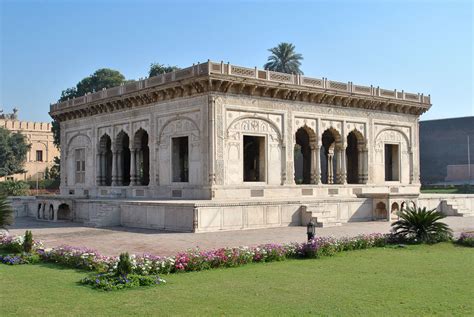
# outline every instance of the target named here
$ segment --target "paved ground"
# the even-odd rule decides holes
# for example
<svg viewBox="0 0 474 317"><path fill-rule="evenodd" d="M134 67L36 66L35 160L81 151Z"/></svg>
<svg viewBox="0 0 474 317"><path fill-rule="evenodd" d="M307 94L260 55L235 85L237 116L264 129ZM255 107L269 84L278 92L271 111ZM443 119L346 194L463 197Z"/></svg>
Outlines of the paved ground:
<svg viewBox="0 0 474 317"><path fill-rule="evenodd" d="M64 244L75 246L83 246L93 248L107 255L117 255L121 252L127 251L134 254L149 253L157 255L172 255L189 248L198 247L202 249L209 249L223 247L229 247L245 245L249 246L273 242L277 243L298 242L304 241L306 237L306 227L291 227L238 231L230 231L210 233L172 233L153 230L118 227L98 228L85 227L79 224L66 222L62 223L53 223L38 221L31 218L17 218L14 226L10 229L10 233L15 235L24 234L26 229L32 230L35 238L43 241L48 248ZM391 225L387 222L352 222L337 227L317 228L317 235L338 237L345 236L353 236L364 233L385 233L389 231ZM456 235L463 231L474 231L474 217L449 217L444 220L449 224Z"/></svg>

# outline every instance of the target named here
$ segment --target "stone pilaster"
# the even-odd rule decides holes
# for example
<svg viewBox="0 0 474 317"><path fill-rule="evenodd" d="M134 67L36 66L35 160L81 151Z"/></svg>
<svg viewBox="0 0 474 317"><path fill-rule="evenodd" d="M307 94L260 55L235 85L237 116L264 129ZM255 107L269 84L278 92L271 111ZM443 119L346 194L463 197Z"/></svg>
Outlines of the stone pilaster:
<svg viewBox="0 0 474 317"><path fill-rule="evenodd" d="M112 168L112 186L118 186L119 184L118 168L118 164L119 158L118 159L119 151L113 151Z"/></svg>
<svg viewBox="0 0 474 317"><path fill-rule="evenodd" d="M131 149L130 170L130 186L136 186L137 184L137 160L137 152L138 150L134 148Z"/></svg>

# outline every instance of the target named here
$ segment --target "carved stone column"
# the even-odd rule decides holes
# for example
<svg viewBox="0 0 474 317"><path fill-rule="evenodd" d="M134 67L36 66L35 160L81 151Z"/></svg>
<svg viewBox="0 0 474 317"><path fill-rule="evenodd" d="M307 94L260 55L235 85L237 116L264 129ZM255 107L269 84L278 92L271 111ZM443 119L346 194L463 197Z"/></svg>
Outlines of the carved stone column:
<svg viewBox="0 0 474 317"><path fill-rule="evenodd" d="M336 184L341 184L343 183L342 176L342 159L341 150L338 146L335 150L336 169Z"/></svg>
<svg viewBox="0 0 474 317"><path fill-rule="evenodd" d="M368 151L365 147L361 152L362 152L361 158L362 156L362 173L361 184L367 184L368 182Z"/></svg>
<svg viewBox="0 0 474 317"><path fill-rule="evenodd" d="M159 143L157 140L155 147L155 161L153 162L154 166L155 176L154 174L155 181L155 183L158 187L159 183L159 164L158 164L160 160L159 159ZM153 175L150 175L150 180L152 176ZM151 166L151 161L150 164Z"/></svg>
<svg viewBox="0 0 474 317"><path fill-rule="evenodd" d="M347 145L343 144L342 145L339 152L340 153L339 156L341 162L340 164L341 168L340 179L339 184L347 184L347 175L346 150L346 146Z"/></svg>
<svg viewBox="0 0 474 317"><path fill-rule="evenodd" d="M314 166L315 178L315 184L320 184L322 183L321 178L321 161L320 157L321 153L321 147L323 145L319 142L318 142L315 148L315 154L314 152L315 157L314 158L315 162Z"/></svg>
<svg viewBox="0 0 474 317"><path fill-rule="evenodd" d="M334 182L333 167L334 151L335 150L331 149L328 151L327 158L327 183L329 184L333 184Z"/></svg>
<svg viewBox="0 0 474 317"><path fill-rule="evenodd" d="M112 168L112 186L118 186L118 151L113 151Z"/></svg>
<svg viewBox="0 0 474 317"><path fill-rule="evenodd" d="M364 151L362 148L358 148L358 170L357 168L358 173L357 177L358 181L356 181L360 184L363 184L364 163Z"/></svg>
<svg viewBox="0 0 474 317"><path fill-rule="evenodd" d="M133 148L131 149L130 164L130 186L136 186L137 184L137 165L136 163L137 149Z"/></svg>
<svg viewBox="0 0 474 317"><path fill-rule="evenodd" d="M119 186L123 186L123 167L124 163L123 158L123 150L119 150L118 152L117 150L117 185Z"/></svg>
<svg viewBox="0 0 474 317"><path fill-rule="evenodd" d="M104 180L104 171L102 161L103 163L104 157L103 159L104 155L103 153L98 153L96 163L97 161L97 166L96 171L97 169L97 175L96 179L97 183L97 186L103 186Z"/></svg>
<svg viewBox="0 0 474 317"><path fill-rule="evenodd" d="M310 145L311 151L311 184L318 184L321 182L321 178L320 157L320 144Z"/></svg>
<svg viewBox="0 0 474 317"><path fill-rule="evenodd" d="M415 183L414 170L413 152L411 148L411 146L408 150L409 164L409 183L411 184Z"/></svg>

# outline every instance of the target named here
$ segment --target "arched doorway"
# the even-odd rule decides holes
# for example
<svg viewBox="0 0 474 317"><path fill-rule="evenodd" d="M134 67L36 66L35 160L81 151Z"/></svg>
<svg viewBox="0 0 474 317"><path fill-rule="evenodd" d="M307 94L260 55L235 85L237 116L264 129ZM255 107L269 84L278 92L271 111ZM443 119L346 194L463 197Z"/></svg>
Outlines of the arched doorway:
<svg viewBox="0 0 474 317"><path fill-rule="evenodd" d="M122 131L117 135L116 141L116 145L117 153L116 151L117 159L117 182L116 180L118 186L128 186L130 183L130 168L131 154L129 144L130 146L130 140L128 134Z"/></svg>
<svg viewBox="0 0 474 317"><path fill-rule="evenodd" d="M395 203L392 203L391 208L391 218L393 219L397 219L399 217L399 213L400 209L399 208L399 204L397 202L393 202Z"/></svg>
<svg viewBox="0 0 474 317"><path fill-rule="evenodd" d="M113 158L111 146L111 139L109 135L105 134L100 138L99 144L99 175L100 173L99 180L99 186L110 186L112 183L112 162Z"/></svg>
<svg viewBox="0 0 474 317"><path fill-rule="evenodd" d="M51 203L49 207L49 212L48 217L49 215L49 220L54 220L54 207Z"/></svg>
<svg viewBox="0 0 474 317"><path fill-rule="evenodd" d="M312 157L312 152L315 147L313 143L315 142L315 138L314 133L307 128L302 127L297 130L295 137L296 143L294 149L294 164L295 176L294 174L296 184L309 184L314 183L315 176L313 170L314 169Z"/></svg>
<svg viewBox="0 0 474 317"><path fill-rule="evenodd" d="M60 204L57 211L57 220L72 220L72 212L68 204L62 203L64 204Z"/></svg>
<svg viewBox="0 0 474 317"><path fill-rule="evenodd" d="M366 151L364 151L365 147L365 140L362 134L358 130L353 130L348 134L347 139L346 155L347 169L347 183L352 184L360 184L365 183L365 155Z"/></svg>
<svg viewBox="0 0 474 317"><path fill-rule="evenodd" d="M322 135L322 144L320 156L321 156L321 177L322 183L327 184L331 184L338 183L337 177L340 172L340 159L341 159L339 151L340 151L340 136L338 132L331 128L324 131Z"/></svg>
<svg viewBox="0 0 474 317"><path fill-rule="evenodd" d="M387 214L388 212L385 203L381 202L378 202L376 205L375 214L375 218L378 219L387 219Z"/></svg>
<svg viewBox="0 0 474 317"><path fill-rule="evenodd" d="M131 185L149 185L149 150L148 141L149 139L148 134L145 130L140 128L135 134L133 146L131 156Z"/></svg>

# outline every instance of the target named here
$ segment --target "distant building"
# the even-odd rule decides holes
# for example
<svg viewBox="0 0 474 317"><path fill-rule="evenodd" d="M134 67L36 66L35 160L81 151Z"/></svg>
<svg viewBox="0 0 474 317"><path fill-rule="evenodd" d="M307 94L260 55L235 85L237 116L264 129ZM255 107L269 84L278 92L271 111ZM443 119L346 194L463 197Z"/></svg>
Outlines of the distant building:
<svg viewBox="0 0 474 317"><path fill-rule="evenodd" d="M421 181L424 184L444 183L449 184L465 184L474 181L474 116L467 117L422 121L420 123L420 159ZM468 165L468 135L470 140L470 151L471 169Z"/></svg>
<svg viewBox="0 0 474 317"><path fill-rule="evenodd" d="M54 157L61 155L53 143L53 135L51 131L51 123L41 122L29 122L16 120L16 110L13 115L0 115L0 126L14 132L19 132L25 135L28 141L31 145L24 167L26 173L13 175L6 177L2 177L1 180L9 179L22 180L29 180L44 179L46 168L51 168L54 164Z"/></svg>

